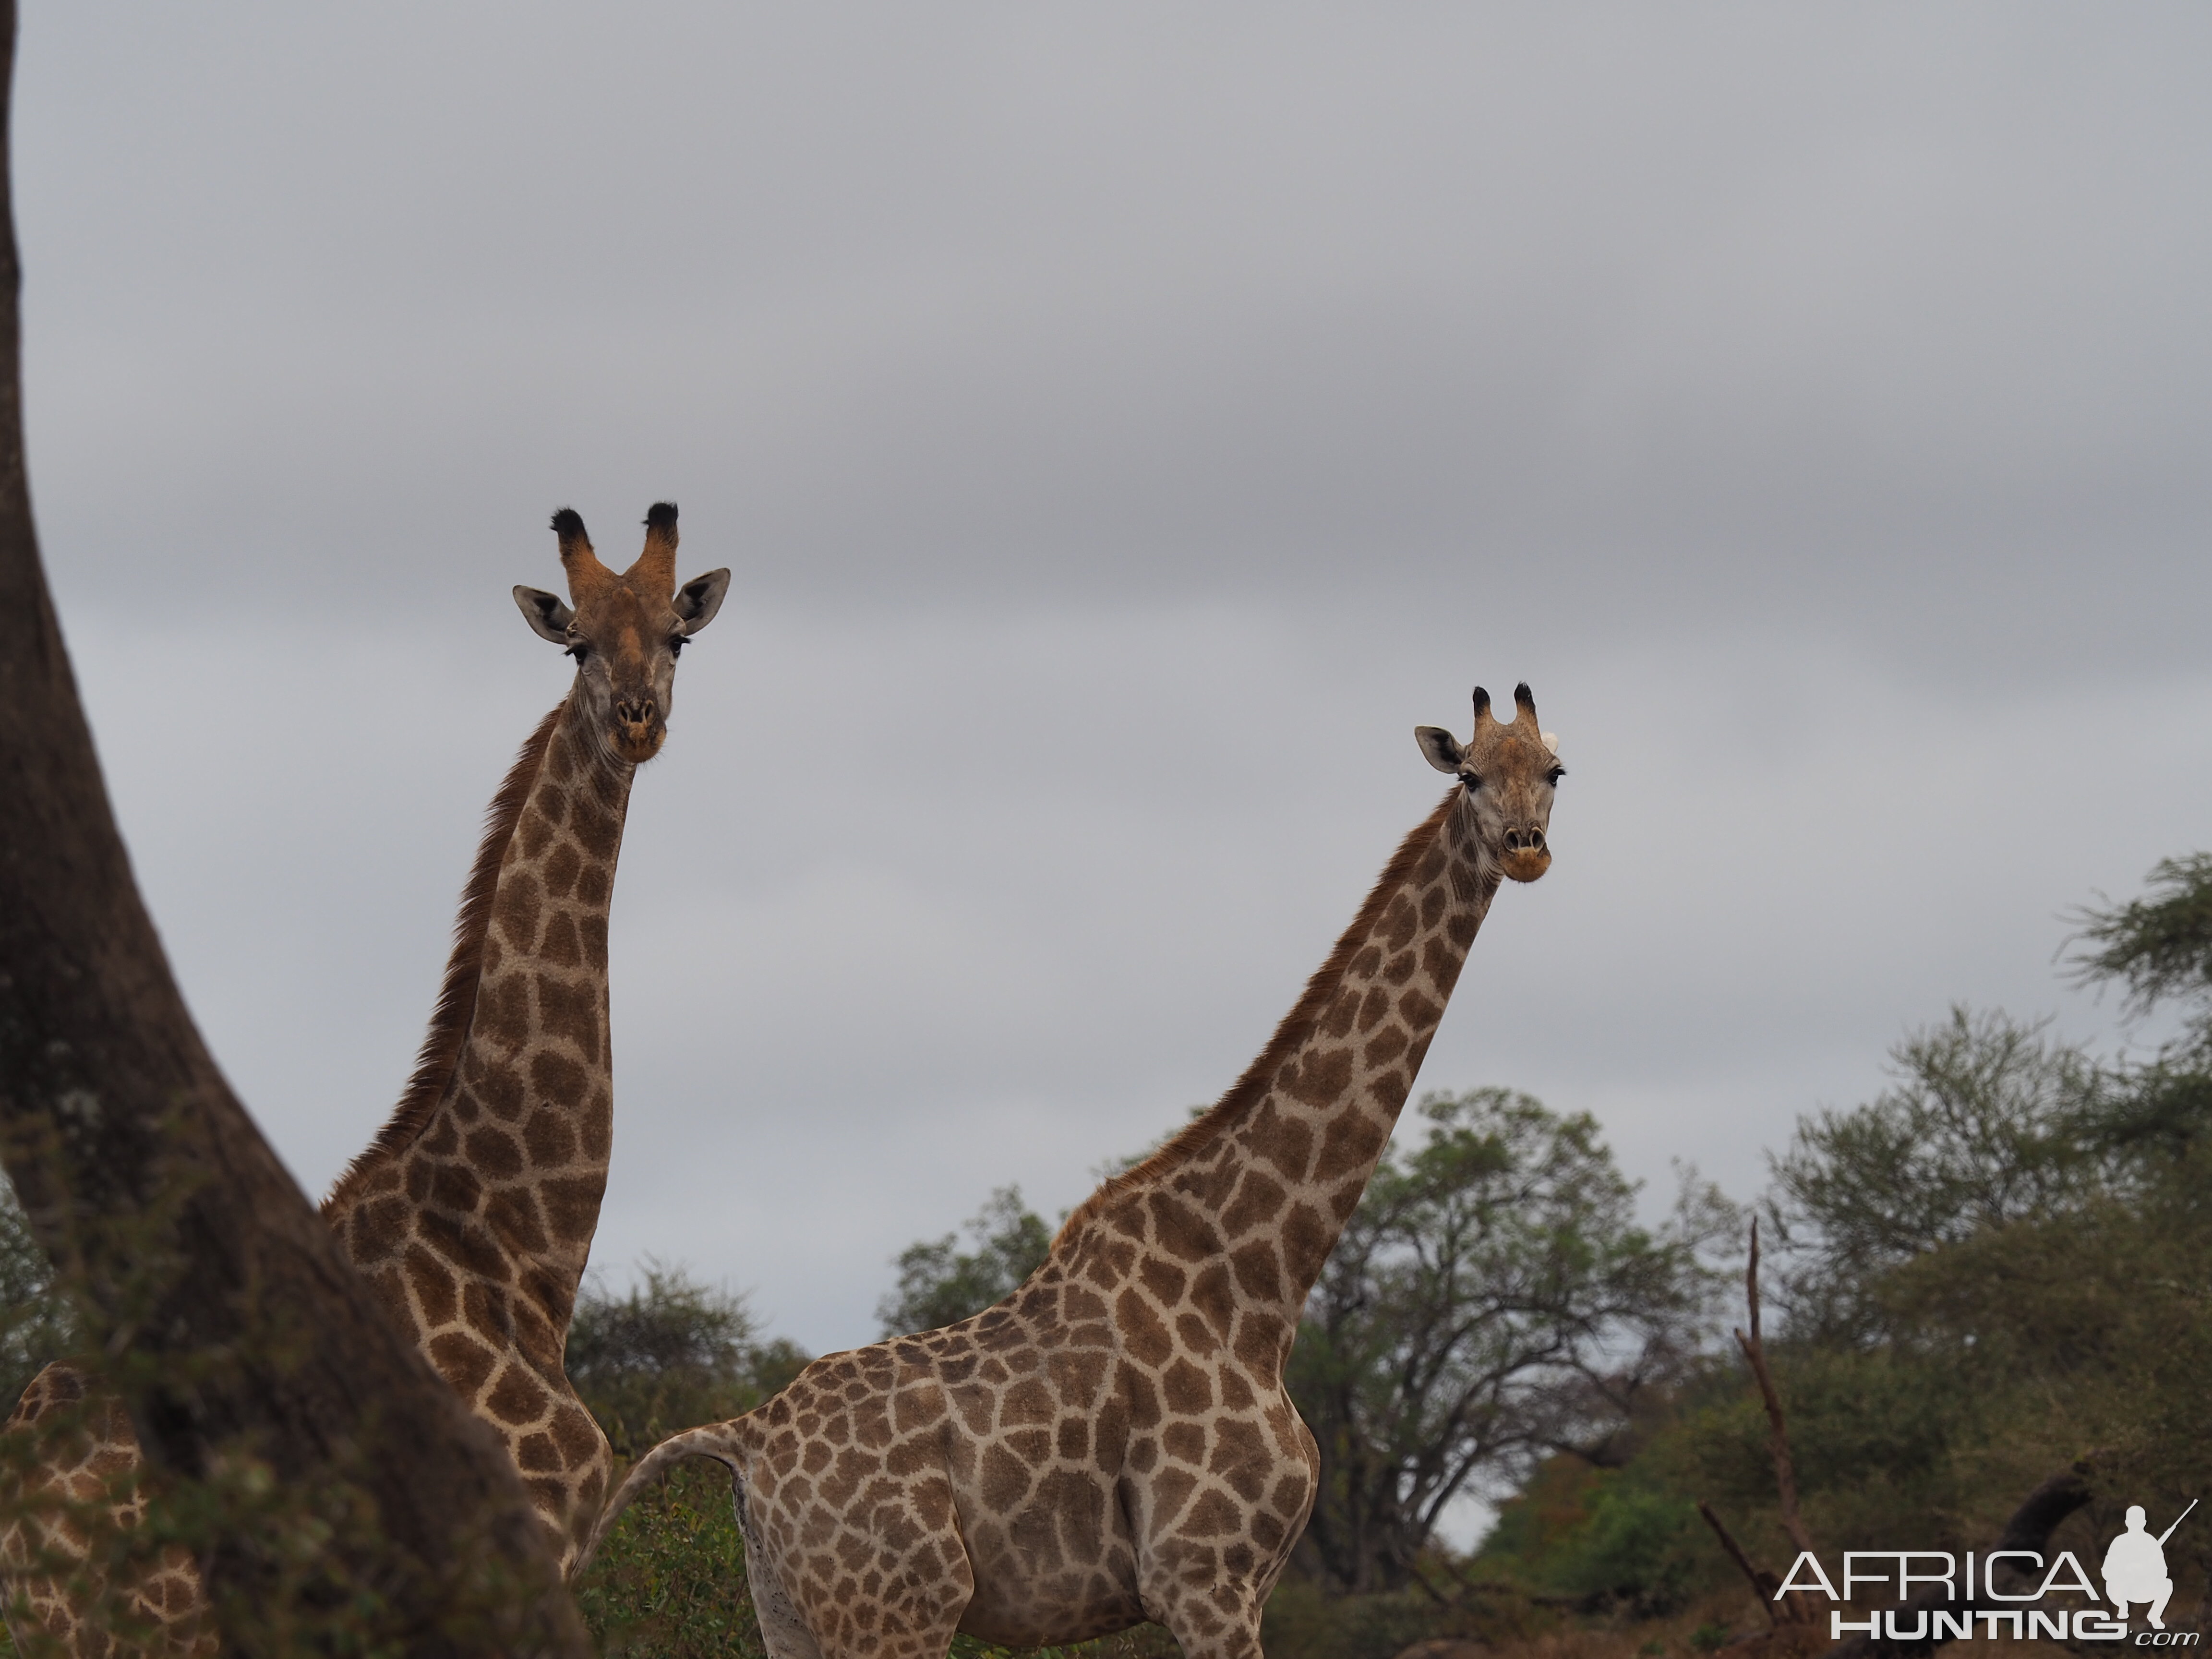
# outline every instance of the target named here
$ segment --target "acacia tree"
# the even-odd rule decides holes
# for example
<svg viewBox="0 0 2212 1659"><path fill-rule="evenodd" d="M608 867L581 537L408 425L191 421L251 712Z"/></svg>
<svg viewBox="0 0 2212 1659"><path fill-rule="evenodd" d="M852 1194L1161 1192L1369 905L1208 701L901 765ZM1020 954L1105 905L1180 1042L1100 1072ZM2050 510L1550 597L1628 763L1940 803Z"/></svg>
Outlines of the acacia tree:
<svg viewBox="0 0 2212 1659"><path fill-rule="evenodd" d="M2179 1004L2181 1026L2147 1064L2128 1068L2108 1095L2092 1129L2098 1143L2154 1180L2188 1162L2212 1129L2212 854L2198 853L2162 860L2149 872L2144 896L2122 904L2081 909L2070 967L2076 983L2120 988L2123 1013L2133 1019L2147 1017L2163 1006Z"/></svg>
<svg viewBox="0 0 2212 1659"><path fill-rule="evenodd" d="M1890 1269L1996 1227L2067 1212L2107 1191L2114 1169L2093 1130L2118 1092L2117 1082L2078 1048L2049 1038L2041 1022L2024 1023L1996 1011L1976 1013L1955 1006L1944 1023L1915 1032L1892 1052L1893 1085L1870 1103L1801 1118L1789 1151L1771 1162L1774 1180L1766 1212L1790 1260L1780 1297L1793 1336L1864 1341L1878 1334L1882 1317L1875 1294Z"/></svg>
<svg viewBox="0 0 2212 1659"><path fill-rule="evenodd" d="M1733 1212L1713 1189L1689 1182L1672 1221L1655 1231L1634 1218L1635 1185L1620 1176L1590 1116L1554 1115L1526 1094L1487 1089L1422 1100L1431 1136L1409 1152L1391 1152L1376 1170L1312 1294L1287 1370L1290 1390L1321 1448L1322 1487L1296 1561L1332 1593L1382 1591L1405 1585L1444 1510L1458 1494L1508 1482L1547 1450L1613 1463L1639 1401L1693 1350L1717 1284L1698 1250L1733 1229Z"/></svg>
<svg viewBox="0 0 2212 1659"><path fill-rule="evenodd" d="M226 1085L188 1016L131 875L107 799L45 580L30 512L22 446L18 266L4 149L0 149L0 1150L33 1234L64 1274L93 1352L106 1356L155 1478L155 1495L191 1486L204 1494L301 1496L311 1511L275 1528L218 1518L198 1538L201 1571L229 1651L359 1651L363 1641L394 1638L418 1654L583 1654L584 1637L517 1474L498 1443L393 1328ZM13 0L0 0L0 132L3 132L16 27ZM356 1613L380 1606L382 1630L362 1632Z"/></svg>

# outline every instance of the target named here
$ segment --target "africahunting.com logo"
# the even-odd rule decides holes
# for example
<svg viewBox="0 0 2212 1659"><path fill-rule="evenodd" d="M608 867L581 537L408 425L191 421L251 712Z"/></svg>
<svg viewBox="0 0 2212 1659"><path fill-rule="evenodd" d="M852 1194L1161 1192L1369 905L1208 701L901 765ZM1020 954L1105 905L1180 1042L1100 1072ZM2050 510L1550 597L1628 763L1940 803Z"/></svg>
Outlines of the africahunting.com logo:
<svg viewBox="0 0 2212 1659"><path fill-rule="evenodd" d="M1823 1594L1832 1601L1850 1602L1860 1587L1881 1586L1903 1604L1853 1621L1840 1609L1830 1611L1831 1640L1861 1633L1875 1641L1938 1642L1976 1637L2063 1641L2126 1641L2144 1648L2197 1645L2198 1632L2166 1630L2163 1616L2174 1590L2164 1555L2164 1545L2197 1504L2194 1499L2163 1533L2149 1534L2143 1506L2128 1508L2124 1530L2109 1542L2101 1565L2102 1595L2072 1551L2060 1551L2047 1561L2039 1550L2002 1549L1960 1556L1936 1551L1846 1552L1839 1589L1812 1552L1801 1552L1774 1598L1793 1591ZM2039 1604L2055 1592L2082 1595L2099 1607L2045 1608ZM2148 1628L2134 1631L2129 1622L2131 1607L2142 1607Z"/></svg>

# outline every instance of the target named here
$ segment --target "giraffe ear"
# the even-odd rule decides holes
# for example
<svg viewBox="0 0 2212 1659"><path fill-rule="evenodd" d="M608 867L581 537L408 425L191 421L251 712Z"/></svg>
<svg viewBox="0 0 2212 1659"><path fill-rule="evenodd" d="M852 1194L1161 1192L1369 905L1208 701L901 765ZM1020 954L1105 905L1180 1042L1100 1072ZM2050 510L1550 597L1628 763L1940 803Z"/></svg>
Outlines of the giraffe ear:
<svg viewBox="0 0 2212 1659"><path fill-rule="evenodd" d="M517 584L512 592L527 623L539 637L566 648L571 644L564 631L574 615L569 606L551 592Z"/></svg>
<svg viewBox="0 0 2212 1659"><path fill-rule="evenodd" d="M1440 771L1455 775L1465 758L1465 750L1448 731L1439 727L1423 726L1416 727L1416 741L1433 768Z"/></svg>
<svg viewBox="0 0 2212 1659"><path fill-rule="evenodd" d="M724 600L732 574L727 568L714 570L684 584L675 594L673 603L678 617L684 622L686 637L696 635L713 620Z"/></svg>

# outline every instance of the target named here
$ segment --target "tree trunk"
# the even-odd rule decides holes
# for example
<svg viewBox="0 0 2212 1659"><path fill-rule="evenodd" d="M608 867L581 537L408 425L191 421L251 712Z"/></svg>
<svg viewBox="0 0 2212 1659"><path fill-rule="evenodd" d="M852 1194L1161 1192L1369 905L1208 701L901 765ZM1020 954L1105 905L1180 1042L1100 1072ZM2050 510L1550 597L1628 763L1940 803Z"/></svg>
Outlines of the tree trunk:
<svg viewBox="0 0 2212 1659"><path fill-rule="evenodd" d="M0 1149L36 1234L76 1288L158 1479L308 1502L315 1517L283 1528L223 1520L200 1543L203 1575L230 1650L335 1650L365 1591L412 1653L586 1654L580 1625L555 1574L546 1537L503 1450L386 1321L227 1085L188 1016L134 882L106 798L40 565L27 495L22 441L18 263L4 149L0 151ZM16 32L14 0L0 0L0 127L4 127ZM273 764L240 718L240 763Z"/></svg>

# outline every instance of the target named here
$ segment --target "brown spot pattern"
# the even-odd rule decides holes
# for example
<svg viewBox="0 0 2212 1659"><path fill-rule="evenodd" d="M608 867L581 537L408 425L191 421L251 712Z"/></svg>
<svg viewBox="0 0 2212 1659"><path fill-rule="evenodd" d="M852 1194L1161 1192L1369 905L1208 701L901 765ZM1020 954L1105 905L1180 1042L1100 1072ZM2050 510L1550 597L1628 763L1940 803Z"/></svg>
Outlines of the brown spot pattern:
<svg viewBox="0 0 2212 1659"><path fill-rule="evenodd" d="M561 1352L605 1187L611 1133L611 1079L607 1038L607 915L632 773L587 727L580 701L571 698L535 737L495 805L476 878L478 935L471 942L467 901L446 997L464 1023L428 1099L403 1103L403 1117L325 1206L358 1267L372 1273L391 1262L402 1316L436 1366L506 1440L569 1568L595 1517L611 1466L606 1442L562 1374ZM380 1208L362 1200L388 1172L398 1190Z"/></svg>
<svg viewBox="0 0 2212 1659"><path fill-rule="evenodd" d="M678 1435L643 1459L612 1501L601 1534L632 1495L678 1457L715 1457L737 1475L756 1599L780 1608L825 1659L883 1654L938 1659L957 1630L1014 1648L1076 1643L1157 1617L1192 1656L1258 1659L1258 1615L1314 1501L1318 1454L1282 1386L1282 1372L1305 1297L1383 1149L1499 878L1496 847L1459 789L1401 848L1333 954L1250 1070L1218 1104L1136 1169L1108 1182L1069 1218L1037 1274L997 1308L944 1330L818 1361L759 1413ZM835 1478L807 1482L795 1468L831 1442L839 1443ZM846 1418L872 1407L885 1438L844 1444Z"/></svg>

